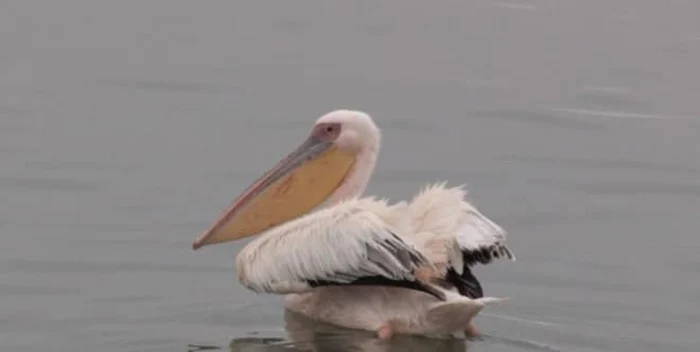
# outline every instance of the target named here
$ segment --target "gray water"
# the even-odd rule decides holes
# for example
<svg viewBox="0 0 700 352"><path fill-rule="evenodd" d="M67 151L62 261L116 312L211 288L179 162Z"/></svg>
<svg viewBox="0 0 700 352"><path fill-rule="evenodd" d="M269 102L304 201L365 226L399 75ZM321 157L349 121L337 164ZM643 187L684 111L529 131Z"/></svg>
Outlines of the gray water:
<svg viewBox="0 0 700 352"><path fill-rule="evenodd" d="M204 348L338 351L666 351L698 351L700 319L700 1L414 1L371 2L297 1L159 1L6 1L0 9L0 351L196 351ZM280 296L258 295L241 287L233 273L233 257L243 242L191 250L191 243L246 185L303 139L315 117L335 108L361 109L370 113L384 130L383 150L368 192L395 200L407 199L427 182L466 183L477 206L509 231L509 241L519 260L476 268L488 295L513 297L509 303L488 308L476 320L485 338L464 343L404 337L379 345L370 334L316 324L284 312Z"/></svg>

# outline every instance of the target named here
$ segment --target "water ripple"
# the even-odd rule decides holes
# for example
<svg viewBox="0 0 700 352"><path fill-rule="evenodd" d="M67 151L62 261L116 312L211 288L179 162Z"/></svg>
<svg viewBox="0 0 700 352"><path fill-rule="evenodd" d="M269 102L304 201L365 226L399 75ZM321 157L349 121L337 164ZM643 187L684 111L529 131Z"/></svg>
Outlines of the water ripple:
<svg viewBox="0 0 700 352"><path fill-rule="evenodd" d="M159 92L165 92L208 93L208 94L219 93L239 92L243 91L243 87L232 86L220 84L193 82L161 81L153 80L128 80L106 79L96 81L98 86L124 88L129 90Z"/></svg>

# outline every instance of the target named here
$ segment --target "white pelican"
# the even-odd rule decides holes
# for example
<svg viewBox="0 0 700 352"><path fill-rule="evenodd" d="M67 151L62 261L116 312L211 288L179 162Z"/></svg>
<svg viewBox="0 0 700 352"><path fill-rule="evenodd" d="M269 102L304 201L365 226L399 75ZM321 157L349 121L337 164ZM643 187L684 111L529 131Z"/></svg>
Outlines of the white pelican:
<svg viewBox="0 0 700 352"><path fill-rule="evenodd" d="M192 243L194 250L209 244L226 242L260 234L240 251L236 258L237 277L245 287L257 292L286 294L285 307L318 320L344 327L373 331L383 340L397 333L441 337L475 335L476 331L470 320L485 306L505 299L483 296L482 287L469 269L477 263L486 264L497 258L515 259L505 244L506 233L465 200L466 193L461 187L446 188L443 183L427 187L411 201L390 205L385 201L368 197L361 198L376 163L380 146L380 132L370 116L360 111L336 110L318 118L307 140L241 194L214 225Z"/></svg>

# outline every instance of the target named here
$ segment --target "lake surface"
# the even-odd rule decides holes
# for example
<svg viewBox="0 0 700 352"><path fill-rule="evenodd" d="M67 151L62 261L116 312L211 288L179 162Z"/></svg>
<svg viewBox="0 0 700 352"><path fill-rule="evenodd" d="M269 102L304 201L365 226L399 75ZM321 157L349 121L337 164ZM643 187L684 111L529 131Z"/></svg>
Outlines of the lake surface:
<svg viewBox="0 0 700 352"><path fill-rule="evenodd" d="M394 1L380 2L288 1L14 1L0 6L0 351L98 351L301 350L336 351L698 351L700 321L700 1ZM476 268L488 295L513 297L511 302L484 310L476 321L486 337L475 341L441 341L404 337L379 345L369 334L316 324L284 312L280 296L254 294L240 286L233 272L233 257L244 242L191 250L191 243L243 188L303 139L316 117L339 107L370 112L384 132L383 150L368 192L395 200L407 199L427 182L466 183L477 206L506 229L518 260Z"/></svg>

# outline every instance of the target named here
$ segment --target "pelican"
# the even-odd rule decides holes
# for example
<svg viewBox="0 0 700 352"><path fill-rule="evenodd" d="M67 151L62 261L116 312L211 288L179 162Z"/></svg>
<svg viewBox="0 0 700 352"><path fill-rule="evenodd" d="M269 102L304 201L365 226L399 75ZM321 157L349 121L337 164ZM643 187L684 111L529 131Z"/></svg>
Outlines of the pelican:
<svg viewBox="0 0 700 352"><path fill-rule="evenodd" d="M211 227L194 241L193 249L258 235L239 252L235 260L238 279L243 286L258 293L285 294L285 308L316 320L347 328L373 331L381 339L389 339L395 334L410 334L441 338L474 336L479 333L471 320L487 305L504 301L508 298L485 297L481 285L470 269L477 264L487 264L499 258L516 260L511 251L505 244L506 232L468 202L463 187L448 187L443 182L427 186L410 201L390 204L385 200L362 196L377 162L381 138L379 129L369 115L361 111L336 110L317 118L308 137L299 147L246 189Z"/></svg>

